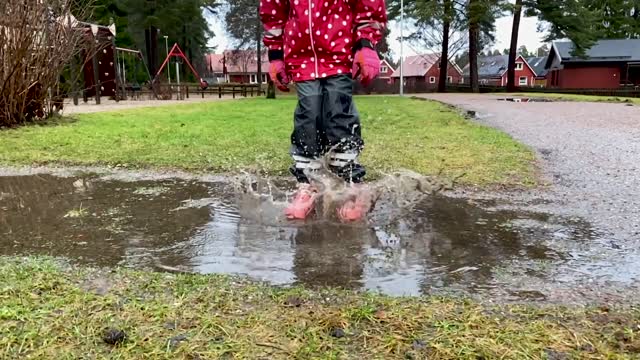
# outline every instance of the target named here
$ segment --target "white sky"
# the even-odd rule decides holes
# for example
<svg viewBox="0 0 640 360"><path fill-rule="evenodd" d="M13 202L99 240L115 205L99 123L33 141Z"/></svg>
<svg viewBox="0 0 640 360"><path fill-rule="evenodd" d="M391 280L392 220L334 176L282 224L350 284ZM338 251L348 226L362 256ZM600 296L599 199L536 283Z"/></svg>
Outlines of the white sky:
<svg viewBox="0 0 640 360"><path fill-rule="evenodd" d="M537 31L537 18L531 18L523 17L521 21L519 36L519 46L525 45L529 51L534 51L542 45L543 34ZM230 40L226 35L224 30L223 15L216 17L208 17L210 28L215 32L215 37L209 41L209 46L217 46L216 52L220 53L223 50L233 46ZM512 17L505 17L496 20L496 41L492 48L502 50L509 47L511 34ZM399 36L399 26L394 23L390 23L391 29L389 40L394 59L398 59L400 54L400 43L397 39ZM405 56L415 54L416 51L421 52L429 52L429 50L412 47L405 43L404 50Z"/></svg>

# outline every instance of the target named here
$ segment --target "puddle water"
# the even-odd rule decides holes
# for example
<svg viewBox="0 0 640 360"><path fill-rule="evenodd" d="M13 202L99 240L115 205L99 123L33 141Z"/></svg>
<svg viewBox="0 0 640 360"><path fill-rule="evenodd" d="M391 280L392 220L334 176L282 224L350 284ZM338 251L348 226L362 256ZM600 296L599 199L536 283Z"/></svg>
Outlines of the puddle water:
<svg viewBox="0 0 640 360"><path fill-rule="evenodd" d="M276 284L332 285L355 289L368 289L396 295L428 294L453 291L472 293L487 291L518 298L545 299L549 283L564 287L588 277L615 275L617 281L633 281L637 271L623 273L609 269L593 245L602 239L602 234L579 220L566 220L546 214L499 210L490 202L482 203L439 195L424 198L408 212L385 221L377 220L371 225L347 225L326 221L318 221L305 224L271 223L242 215L231 183L173 179L154 181L125 181L101 179L96 175L77 177L57 177L49 175L0 177L0 254L11 255L40 254L65 257L77 262L101 266L120 266L206 273L226 273L247 275Z"/></svg>
<svg viewBox="0 0 640 360"><path fill-rule="evenodd" d="M516 102L518 103L523 102L521 103L536 102L553 102L553 100L542 98L536 98L538 97L532 98L525 98L527 97L521 98L515 98L511 97L509 98L500 98L496 100L501 101Z"/></svg>

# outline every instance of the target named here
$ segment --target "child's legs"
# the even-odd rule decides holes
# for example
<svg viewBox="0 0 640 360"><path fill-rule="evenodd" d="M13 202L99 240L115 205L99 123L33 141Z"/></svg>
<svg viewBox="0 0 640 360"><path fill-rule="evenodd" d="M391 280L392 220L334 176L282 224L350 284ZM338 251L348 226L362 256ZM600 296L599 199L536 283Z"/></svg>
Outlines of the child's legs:
<svg viewBox="0 0 640 360"><path fill-rule="evenodd" d="M353 81L350 76L342 75L325 79L323 89L323 117L322 132L325 138L326 146L325 151L334 148L330 163L332 170L346 181L361 182L366 173L364 167L358 163L357 158L364 145L361 135L361 128L359 116L352 98Z"/></svg>
<svg viewBox="0 0 640 360"><path fill-rule="evenodd" d="M322 86L320 80L297 83L298 104L294 114L294 128L291 138L291 148L290 152L294 160L294 164L290 169L291 173L295 176L298 182L309 182L304 174L304 170L314 165L311 161L321 156L320 139L319 131L322 117Z"/></svg>

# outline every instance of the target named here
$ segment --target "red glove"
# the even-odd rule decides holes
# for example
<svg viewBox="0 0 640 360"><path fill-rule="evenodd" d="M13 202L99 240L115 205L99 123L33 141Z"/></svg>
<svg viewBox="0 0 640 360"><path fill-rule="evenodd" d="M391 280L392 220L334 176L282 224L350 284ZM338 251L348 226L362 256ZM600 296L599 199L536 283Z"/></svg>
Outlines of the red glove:
<svg viewBox="0 0 640 360"><path fill-rule="evenodd" d="M375 79L379 74L380 66L380 60L377 53L374 49L367 47L363 47L357 51L354 58L352 74L355 80L359 77L361 82L364 86L368 86L374 78Z"/></svg>
<svg viewBox="0 0 640 360"><path fill-rule="evenodd" d="M278 89L285 92L289 92L289 88L287 86L290 80L286 70L285 64L283 60L272 60L270 63L269 73L272 80Z"/></svg>

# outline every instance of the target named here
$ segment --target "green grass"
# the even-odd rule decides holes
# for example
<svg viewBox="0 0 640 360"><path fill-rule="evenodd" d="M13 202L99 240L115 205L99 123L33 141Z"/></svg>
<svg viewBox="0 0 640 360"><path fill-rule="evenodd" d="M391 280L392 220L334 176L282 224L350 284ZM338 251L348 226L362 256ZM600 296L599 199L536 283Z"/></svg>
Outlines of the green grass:
<svg viewBox="0 0 640 360"><path fill-rule="evenodd" d="M0 132L0 163L12 165L33 164L78 165L116 165L135 168L175 168L193 171L207 171L227 173L249 168L259 168L275 175L286 174L291 161L288 154L295 102L293 97L276 100L256 99L192 104L78 115L76 121L44 126L32 126ZM434 102L388 97L358 97L356 101L362 116L363 130L366 148L361 159L374 177L382 172L405 168L429 175L437 174L441 169L445 177L454 177L466 171L462 183L483 185L492 184L518 185L534 183L533 156L531 151L499 131L472 123L444 105Z"/></svg>
<svg viewBox="0 0 640 360"><path fill-rule="evenodd" d="M517 305L482 305L468 300L430 297L397 298L334 289L276 288L233 277L142 272L121 269L105 270L69 266L48 258L0 258L0 359L69 359L92 358L128 359L478 359L562 359L631 359L640 356L640 309L628 309ZM106 329L123 331L127 336L122 343L111 345L103 340Z"/></svg>
<svg viewBox="0 0 640 360"><path fill-rule="evenodd" d="M640 104L640 98L623 97L607 96L585 95L570 94L556 93L537 93L534 92L530 93L526 93L508 94L513 96L534 97L546 98L551 100L560 101L594 102L624 103Z"/></svg>

